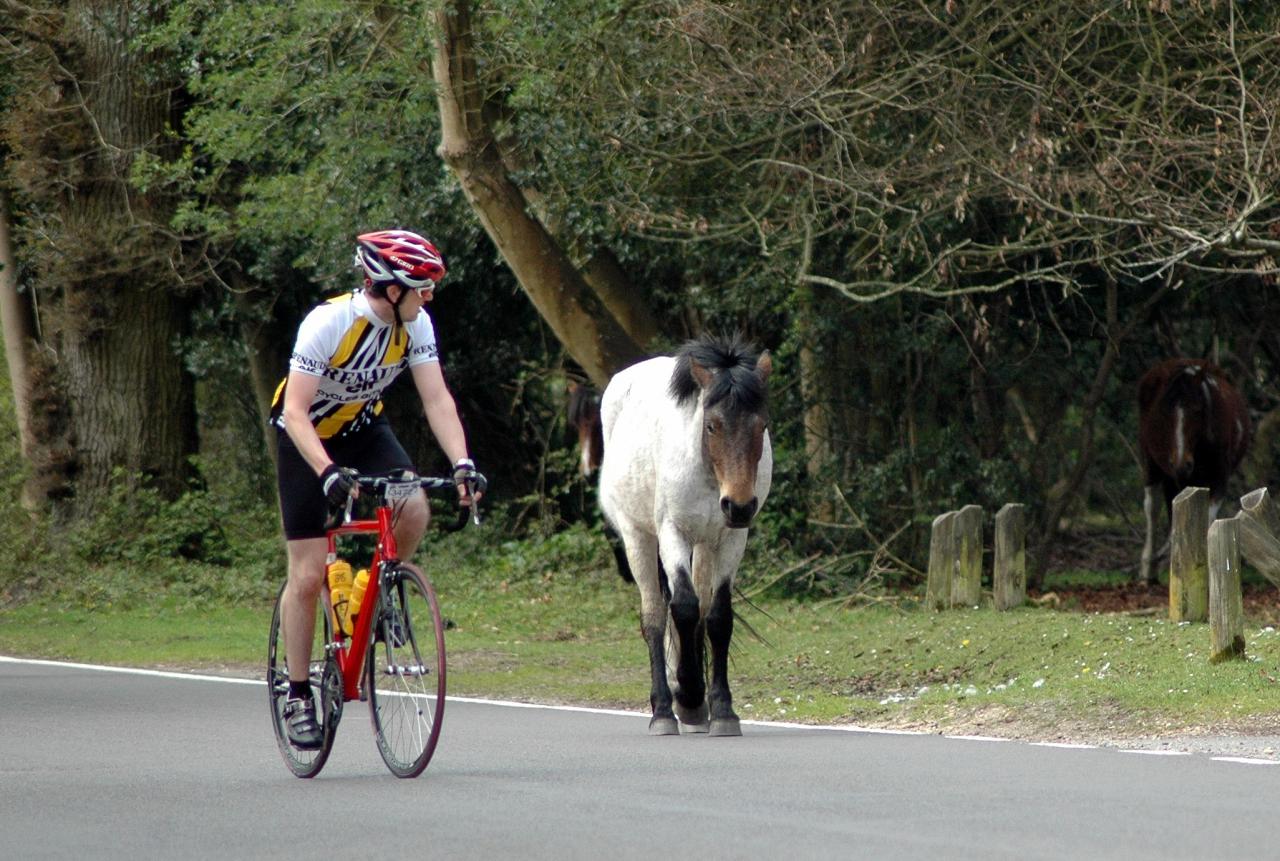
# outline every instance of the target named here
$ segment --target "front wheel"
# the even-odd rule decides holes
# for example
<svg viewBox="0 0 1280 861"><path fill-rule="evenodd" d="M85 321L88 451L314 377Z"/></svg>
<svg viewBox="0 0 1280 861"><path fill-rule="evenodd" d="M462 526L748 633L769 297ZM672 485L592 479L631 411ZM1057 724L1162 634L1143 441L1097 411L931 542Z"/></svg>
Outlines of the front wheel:
<svg viewBox="0 0 1280 861"><path fill-rule="evenodd" d="M387 767L398 777L416 777L427 767L439 739L445 702L446 678L444 628L435 594L426 576L413 565L401 563L386 573L381 584L366 665L367 691L377 745Z"/></svg>
<svg viewBox="0 0 1280 861"><path fill-rule="evenodd" d="M343 682L336 658L325 649L331 640L331 622L322 602L317 602L317 616L312 643L309 677L323 731L322 746L316 750L300 750L290 743L285 730L284 710L289 688L289 680L282 620L281 604L284 591L283 586L276 601L270 628L266 677L273 727L278 747L287 767L298 777L309 778L318 774L326 762L333 745L335 731L341 715L343 700Z"/></svg>

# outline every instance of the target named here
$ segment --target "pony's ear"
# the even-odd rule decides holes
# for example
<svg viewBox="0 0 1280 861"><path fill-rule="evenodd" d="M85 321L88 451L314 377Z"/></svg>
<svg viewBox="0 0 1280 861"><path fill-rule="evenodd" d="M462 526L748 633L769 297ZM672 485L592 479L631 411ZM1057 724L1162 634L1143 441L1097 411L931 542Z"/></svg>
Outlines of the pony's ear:
<svg viewBox="0 0 1280 861"><path fill-rule="evenodd" d="M699 362L690 355L689 362L689 367L691 375L697 384L701 389L705 390L711 385L714 380L714 373L699 363Z"/></svg>
<svg viewBox="0 0 1280 861"><path fill-rule="evenodd" d="M767 381L773 369L773 365L770 353L766 349L760 355L756 363L756 370L762 381Z"/></svg>

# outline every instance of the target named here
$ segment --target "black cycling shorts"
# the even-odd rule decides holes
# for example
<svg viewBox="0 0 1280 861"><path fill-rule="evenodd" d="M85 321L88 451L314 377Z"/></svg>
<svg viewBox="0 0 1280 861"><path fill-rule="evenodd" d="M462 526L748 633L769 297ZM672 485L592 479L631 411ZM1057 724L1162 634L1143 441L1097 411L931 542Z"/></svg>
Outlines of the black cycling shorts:
<svg viewBox="0 0 1280 861"><path fill-rule="evenodd" d="M277 473L279 498L285 538L291 540L325 537L324 525L328 509L320 478L302 456L286 432L280 431L279 436ZM414 469L413 464L395 436L385 417L378 417L363 429L347 437L321 441L336 465L353 468L364 474L382 473L395 469Z"/></svg>

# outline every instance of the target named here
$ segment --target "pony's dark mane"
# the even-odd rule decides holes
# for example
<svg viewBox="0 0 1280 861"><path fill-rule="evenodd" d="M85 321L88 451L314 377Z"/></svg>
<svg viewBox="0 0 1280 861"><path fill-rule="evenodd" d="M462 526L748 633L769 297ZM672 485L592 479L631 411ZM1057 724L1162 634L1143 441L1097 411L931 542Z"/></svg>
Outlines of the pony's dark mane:
<svg viewBox="0 0 1280 861"><path fill-rule="evenodd" d="M1160 401L1160 407L1167 415L1180 405L1199 408L1207 418L1212 409L1212 399L1207 396L1203 387L1214 375L1215 369L1209 365L1200 363L1186 365L1180 368L1170 378L1165 388Z"/></svg>
<svg viewBox="0 0 1280 861"><path fill-rule="evenodd" d="M714 381L707 393L706 406L711 407L728 398L733 409L757 412L764 408L768 388L756 369L759 353L753 346L737 335L730 338L720 338L705 335L683 345L676 353L676 365L671 378L668 391L681 407L697 397L700 389L690 369L693 361L714 373Z"/></svg>
<svg viewBox="0 0 1280 861"><path fill-rule="evenodd" d="M571 391L567 406L567 417L571 426L577 426L586 421L594 421L599 412L599 394L594 388L588 385L576 385Z"/></svg>

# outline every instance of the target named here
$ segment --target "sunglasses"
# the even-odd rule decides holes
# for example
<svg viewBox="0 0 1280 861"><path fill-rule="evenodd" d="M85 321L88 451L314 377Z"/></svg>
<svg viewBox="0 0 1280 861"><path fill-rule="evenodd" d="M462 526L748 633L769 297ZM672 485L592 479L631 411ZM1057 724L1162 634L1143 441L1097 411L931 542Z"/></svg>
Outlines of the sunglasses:
<svg viewBox="0 0 1280 861"><path fill-rule="evenodd" d="M419 299L424 300L435 291L436 286L434 283L426 286L414 288L411 288L417 295Z"/></svg>

